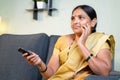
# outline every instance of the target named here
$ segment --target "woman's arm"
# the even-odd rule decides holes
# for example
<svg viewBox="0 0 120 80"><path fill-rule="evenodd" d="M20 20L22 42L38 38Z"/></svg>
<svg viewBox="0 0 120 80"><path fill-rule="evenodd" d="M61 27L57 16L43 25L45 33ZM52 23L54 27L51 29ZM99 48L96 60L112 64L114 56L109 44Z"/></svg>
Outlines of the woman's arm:
<svg viewBox="0 0 120 80"><path fill-rule="evenodd" d="M99 75L106 76L108 76L112 68L112 63L111 59L110 54L111 53L109 49L104 49L100 50L100 51L97 56L92 58L88 61L89 65L89 66L93 72Z"/></svg>
<svg viewBox="0 0 120 80"><path fill-rule="evenodd" d="M104 76L108 76L110 71L112 67L111 56L110 58L111 51L109 49L105 48L106 49L101 49L97 54L97 56L92 56L88 61L89 66L92 71L96 74ZM90 51L83 45L78 46L81 48L84 58L87 59L87 58L90 54Z"/></svg>
<svg viewBox="0 0 120 80"><path fill-rule="evenodd" d="M88 61L89 66L94 73L100 75L106 76L110 74L109 73L112 67L111 56L110 58L111 50L110 52L109 48L105 48L105 47L101 49L97 54L97 56L92 56ZM91 52L89 52L91 51L87 49L85 45L86 40L91 33L90 26L88 23L87 26L84 26L81 28L82 30L83 31L81 36L80 37L76 37L78 38L77 41L78 45L81 50L83 54L84 59L87 59L89 56Z"/></svg>
<svg viewBox="0 0 120 80"><path fill-rule="evenodd" d="M55 55L52 55L48 64L48 68L47 71L45 73L42 73L43 76L44 78L48 79L49 77L51 77L57 70L59 68L59 57ZM44 70L44 66L43 66L43 70ZM42 68L42 65L41 68ZM40 67L39 68L40 68ZM41 70L41 69L40 69Z"/></svg>
<svg viewBox="0 0 120 80"><path fill-rule="evenodd" d="M26 60L29 64L37 66L43 77L47 79L53 75L55 73L59 66L59 57L57 56L52 55L52 56L49 62L48 66L44 63L38 55L33 52L32 51L32 55L27 56L27 53L26 53L22 55Z"/></svg>

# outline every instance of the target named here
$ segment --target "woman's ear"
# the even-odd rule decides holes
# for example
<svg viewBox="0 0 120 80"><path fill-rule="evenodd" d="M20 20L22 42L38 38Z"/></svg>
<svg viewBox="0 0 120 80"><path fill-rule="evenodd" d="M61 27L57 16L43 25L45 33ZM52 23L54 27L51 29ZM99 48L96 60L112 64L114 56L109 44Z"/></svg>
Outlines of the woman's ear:
<svg viewBox="0 0 120 80"><path fill-rule="evenodd" d="M91 22L91 26L94 27L96 25L97 21L97 19L95 17Z"/></svg>

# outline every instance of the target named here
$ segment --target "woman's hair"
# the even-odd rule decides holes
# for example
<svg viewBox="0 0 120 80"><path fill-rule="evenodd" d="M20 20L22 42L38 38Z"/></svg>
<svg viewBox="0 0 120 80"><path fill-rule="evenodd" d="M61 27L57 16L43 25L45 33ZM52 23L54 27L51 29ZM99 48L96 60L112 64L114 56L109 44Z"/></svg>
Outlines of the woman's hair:
<svg viewBox="0 0 120 80"><path fill-rule="evenodd" d="M95 10L90 6L86 5L79 5L73 9L72 13L73 15L73 13L76 9L80 8L85 11L92 21L95 17L97 20L97 15ZM96 25L92 28L92 32L96 32L96 30L97 22Z"/></svg>

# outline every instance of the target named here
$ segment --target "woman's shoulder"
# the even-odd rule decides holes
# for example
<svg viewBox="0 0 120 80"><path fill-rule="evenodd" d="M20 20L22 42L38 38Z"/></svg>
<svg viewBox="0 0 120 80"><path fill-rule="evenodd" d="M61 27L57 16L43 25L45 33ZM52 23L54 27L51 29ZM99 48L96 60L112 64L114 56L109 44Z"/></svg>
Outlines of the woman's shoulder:
<svg viewBox="0 0 120 80"><path fill-rule="evenodd" d="M94 36L103 35L106 33L100 32L95 32L90 35Z"/></svg>
<svg viewBox="0 0 120 80"><path fill-rule="evenodd" d="M57 44L61 45L65 44L63 45L68 45L73 39L74 34L64 34L66 35L62 35L58 38L57 43Z"/></svg>
<svg viewBox="0 0 120 80"><path fill-rule="evenodd" d="M74 34L64 34L66 35L61 35L59 38L60 40L63 39L61 40L66 39L70 39L74 37Z"/></svg>
<svg viewBox="0 0 120 80"><path fill-rule="evenodd" d="M99 32L95 32L90 35L89 36L87 40L87 41L91 40L89 41L96 41L94 40L99 41L97 40L101 41L99 40L104 40L108 39L106 40L111 39L109 40L114 39L113 35L105 33Z"/></svg>
<svg viewBox="0 0 120 80"><path fill-rule="evenodd" d="M102 32L95 32L91 34L90 37L95 37L98 38L96 37L108 36L112 35L113 34L109 34Z"/></svg>
<svg viewBox="0 0 120 80"><path fill-rule="evenodd" d="M111 35L113 34L109 34L102 32L95 32L90 35L98 35L96 36L101 35Z"/></svg>

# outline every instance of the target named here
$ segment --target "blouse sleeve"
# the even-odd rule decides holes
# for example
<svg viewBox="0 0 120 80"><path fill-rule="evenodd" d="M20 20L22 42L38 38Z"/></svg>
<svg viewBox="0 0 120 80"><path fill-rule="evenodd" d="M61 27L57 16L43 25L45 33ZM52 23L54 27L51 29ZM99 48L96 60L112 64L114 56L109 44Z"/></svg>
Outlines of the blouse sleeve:
<svg viewBox="0 0 120 80"><path fill-rule="evenodd" d="M65 44L64 45L65 40L65 36L60 36L62 37L59 37L54 47L53 54L54 55L58 56Z"/></svg>
<svg viewBox="0 0 120 80"><path fill-rule="evenodd" d="M99 50L107 48L107 50L108 48L111 52L110 56L111 54L111 59L112 59L114 55L115 41L113 35L103 35L99 40L95 46L94 46L92 50L94 54L95 57L99 51Z"/></svg>
<svg viewBox="0 0 120 80"><path fill-rule="evenodd" d="M106 42L101 46L101 49L106 49L104 48L109 49L110 49L110 45ZM110 54L112 60L113 56L113 53L112 52Z"/></svg>

